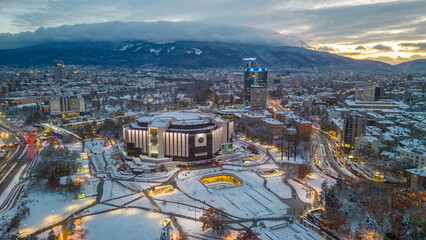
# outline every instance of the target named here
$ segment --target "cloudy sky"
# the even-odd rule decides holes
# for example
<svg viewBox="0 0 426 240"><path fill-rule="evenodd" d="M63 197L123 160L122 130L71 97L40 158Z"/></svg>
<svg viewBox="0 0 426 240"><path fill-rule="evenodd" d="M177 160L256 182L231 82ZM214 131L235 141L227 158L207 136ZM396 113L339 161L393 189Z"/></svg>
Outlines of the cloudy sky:
<svg viewBox="0 0 426 240"><path fill-rule="evenodd" d="M200 40L213 37L218 40L222 37L226 40L230 38L240 39L244 38L277 44L277 39L283 38L282 43L292 45L301 43L306 47L356 58L366 58L384 61L392 64L415 59L426 58L426 0L403 0L397 1L389 0L231 0L75 0L0 0L0 40L18 41L23 38L29 41L33 38L40 38L40 33L54 33L46 28L78 24L105 23L114 21L129 22L148 22L165 21L178 22L184 22L188 33L185 38L194 37ZM144 31L154 31L160 26L156 24L154 29L144 27ZM247 34L254 27L259 34ZM197 26L192 29L186 24L195 22ZM21 32L29 31L37 31L38 35ZM158 40L158 36L152 36L152 40ZM122 36L126 33L122 31L118 35ZM233 25L244 26L239 29ZM266 36L262 41L261 36Z"/></svg>

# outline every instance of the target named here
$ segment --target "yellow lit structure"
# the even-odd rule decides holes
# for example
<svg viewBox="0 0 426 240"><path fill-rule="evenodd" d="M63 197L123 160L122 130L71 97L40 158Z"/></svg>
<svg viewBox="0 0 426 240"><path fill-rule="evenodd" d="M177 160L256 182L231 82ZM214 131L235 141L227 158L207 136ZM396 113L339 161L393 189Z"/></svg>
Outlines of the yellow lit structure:
<svg viewBox="0 0 426 240"><path fill-rule="evenodd" d="M271 177L280 176L284 173L283 172L276 169L268 169L261 171L261 172L264 178L265 177Z"/></svg>
<svg viewBox="0 0 426 240"><path fill-rule="evenodd" d="M201 181L203 183L206 185L210 184L208 183L223 182L229 182L236 186L240 186L242 183L240 180L235 177L231 175L214 175L216 176L211 176L202 178Z"/></svg>
<svg viewBox="0 0 426 240"><path fill-rule="evenodd" d="M153 189L148 191L151 196L155 196L169 194L175 193L177 191L170 185L167 185L163 186L153 187Z"/></svg>

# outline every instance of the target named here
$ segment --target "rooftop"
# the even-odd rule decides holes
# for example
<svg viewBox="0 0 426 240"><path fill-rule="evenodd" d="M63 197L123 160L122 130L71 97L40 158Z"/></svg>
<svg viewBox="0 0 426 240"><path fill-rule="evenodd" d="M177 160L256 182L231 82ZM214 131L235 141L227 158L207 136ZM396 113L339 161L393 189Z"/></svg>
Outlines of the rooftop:
<svg viewBox="0 0 426 240"><path fill-rule="evenodd" d="M360 140L362 141L371 143L375 141L379 141L376 137L370 136L359 136L361 137L357 137L354 139Z"/></svg>
<svg viewBox="0 0 426 240"><path fill-rule="evenodd" d="M410 169L407 169L406 171L411 173L422 177L426 177L426 169L420 168L414 168Z"/></svg>
<svg viewBox="0 0 426 240"><path fill-rule="evenodd" d="M266 123L274 125L281 125L285 124L280 121L276 120L272 118L265 118L267 119L262 119L262 121L264 121Z"/></svg>

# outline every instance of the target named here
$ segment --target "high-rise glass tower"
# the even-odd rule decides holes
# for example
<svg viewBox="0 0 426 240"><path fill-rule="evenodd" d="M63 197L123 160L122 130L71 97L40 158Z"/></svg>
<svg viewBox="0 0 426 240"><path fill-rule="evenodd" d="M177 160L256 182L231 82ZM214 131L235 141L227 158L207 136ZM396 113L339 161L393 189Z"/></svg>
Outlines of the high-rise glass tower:
<svg viewBox="0 0 426 240"><path fill-rule="evenodd" d="M59 60L55 60L54 63L54 68L55 80L58 81L66 78L66 71L65 67L64 62Z"/></svg>
<svg viewBox="0 0 426 240"><path fill-rule="evenodd" d="M265 67L260 67L256 62L256 58L244 58L244 91L244 99L245 103L250 101L250 97L251 89L254 86L267 86L267 71Z"/></svg>

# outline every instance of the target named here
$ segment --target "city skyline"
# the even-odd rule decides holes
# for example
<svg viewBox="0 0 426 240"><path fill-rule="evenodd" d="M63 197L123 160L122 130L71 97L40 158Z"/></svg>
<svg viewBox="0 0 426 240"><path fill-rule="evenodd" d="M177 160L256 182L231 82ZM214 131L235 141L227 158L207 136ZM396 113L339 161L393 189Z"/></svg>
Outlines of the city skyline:
<svg viewBox="0 0 426 240"><path fill-rule="evenodd" d="M204 1L90 0L0 0L0 239L94 240L137 239L174 240L212 239L235 240L397 240L426 239L426 87L426 0L208 0Z"/></svg>

